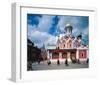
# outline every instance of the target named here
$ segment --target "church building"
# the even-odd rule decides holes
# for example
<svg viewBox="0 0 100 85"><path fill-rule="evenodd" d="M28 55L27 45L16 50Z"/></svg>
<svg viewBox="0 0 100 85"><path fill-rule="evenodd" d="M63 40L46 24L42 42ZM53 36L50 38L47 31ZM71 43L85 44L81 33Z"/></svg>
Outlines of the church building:
<svg viewBox="0 0 100 85"><path fill-rule="evenodd" d="M65 29L65 33L62 35L60 35L58 36L56 45L52 45L48 44L47 49L47 60L48 58L51 62L56 61L59 59L59 61L65 61L66 58L69 62L72 61L72 62L75 61L79 60L80 61L86 61L88 58L88 45L85 45L81 42L83 42L82 37L82 35L81 34L77 36L74 36L72 33L73 29L74 29L72 25L70 24L68 24L66 25L64 31Z"/></svg>

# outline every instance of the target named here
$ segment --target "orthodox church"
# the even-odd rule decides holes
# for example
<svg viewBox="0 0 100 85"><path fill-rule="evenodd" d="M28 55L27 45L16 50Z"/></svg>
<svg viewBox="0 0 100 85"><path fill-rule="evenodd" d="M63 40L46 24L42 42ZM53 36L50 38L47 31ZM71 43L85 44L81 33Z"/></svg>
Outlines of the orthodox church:
<svg viewBox="0 0 100 85"><path fill-rule="evenodd" d="M65 32L63 36L61 35L58 36L56 45L52 45L48 44L47 49L47 59L48 59L52 62L53 61L57 61L59 58L59 61L65 61L66 58L68 61L73 61L71 62L79 60L80 61L86 61L88 58L88 45L85 45L81 42L83 42L82 35L81 34L77 36L77 37L72 34L73 28L74 27L70 24L66 24L65 29L64 28Z"/></svg>

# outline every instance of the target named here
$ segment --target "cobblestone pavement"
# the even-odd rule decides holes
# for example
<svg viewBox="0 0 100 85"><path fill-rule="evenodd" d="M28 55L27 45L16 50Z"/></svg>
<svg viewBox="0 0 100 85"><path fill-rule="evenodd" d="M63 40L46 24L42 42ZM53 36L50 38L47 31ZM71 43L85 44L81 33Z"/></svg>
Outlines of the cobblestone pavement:
<svg viewBox="0 0 100 85"><path fill-rule="evenodd" d="M71 69L84 68L88 68L89 66L89 64L85 62L81 62L81 64L76 63L74 64L70 62L68 66L65 65L64 62L61 62L60 65L56 65L58 64L56 62L52 62L49 66L45 60L44 62L40 62L40 64L36 63L33 63L32 65L32 69L35 70L50 70L63 69Z"/></svg>

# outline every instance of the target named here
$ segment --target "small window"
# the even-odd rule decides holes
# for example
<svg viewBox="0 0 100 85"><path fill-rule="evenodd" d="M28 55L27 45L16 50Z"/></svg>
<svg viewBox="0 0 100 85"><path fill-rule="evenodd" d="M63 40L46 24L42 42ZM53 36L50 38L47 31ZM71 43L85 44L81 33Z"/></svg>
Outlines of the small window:
<svg viewBox="0 0 100 85"><path fill-rule="evenodd" d="M84 53L82 53L82 57L84 57Z"/></svg>
<svg viewBox="0 0 100 85"><path fill-rule="evenodd" d="M71 48L71 43L70 46Z"/></svg>

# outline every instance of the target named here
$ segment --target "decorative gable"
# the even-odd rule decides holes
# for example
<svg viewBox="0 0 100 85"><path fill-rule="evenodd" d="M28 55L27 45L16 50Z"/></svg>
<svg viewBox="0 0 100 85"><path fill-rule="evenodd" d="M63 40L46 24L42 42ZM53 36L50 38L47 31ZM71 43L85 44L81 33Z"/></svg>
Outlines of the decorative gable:
<svg viewBox="0 0 100 85"><path fill-rule="evenodd" d="M67 44L67 48L72 48L72 40L70 39Z"/></svg>

